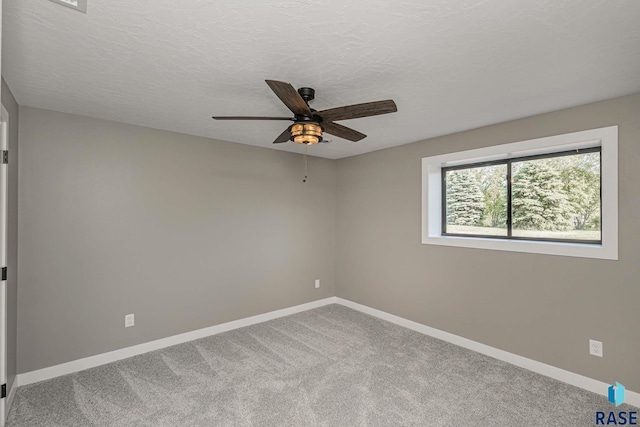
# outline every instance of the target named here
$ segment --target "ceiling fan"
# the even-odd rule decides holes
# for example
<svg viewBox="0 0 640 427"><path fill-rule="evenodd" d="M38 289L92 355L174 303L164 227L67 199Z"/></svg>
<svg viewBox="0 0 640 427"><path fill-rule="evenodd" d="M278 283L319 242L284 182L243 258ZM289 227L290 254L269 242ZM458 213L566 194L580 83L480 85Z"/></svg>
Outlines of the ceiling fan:
<svg viewBox="0 0 640 427"><path fill-rule="evenodd" d="M336 121L366 117L396 112L397 108L393 100L376 101L339 107L320 111L310 108L308 104L315 96L315 90L308 87L302 87L297 90L289 83L272 80L264 80L278 97L296 117L258 117L236 116L212 116L216 120L287 120L295 122L275 139L274 143L282 143L290 141L300 144L312 145L323 141L323 132L348 140L356 142L367 136L355 130L334 122Z"/></svg>

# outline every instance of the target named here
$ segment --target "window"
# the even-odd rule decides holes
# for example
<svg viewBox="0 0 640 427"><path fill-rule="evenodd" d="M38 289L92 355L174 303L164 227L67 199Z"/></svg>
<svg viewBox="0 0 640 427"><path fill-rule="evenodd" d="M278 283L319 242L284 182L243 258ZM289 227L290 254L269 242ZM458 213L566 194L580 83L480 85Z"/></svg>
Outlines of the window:
<svg viewBox="0 0 640 427"><path fill-rule="evenodd" d="M442 168L442 235L455 235L459 236L601 244L601 200L600 147L596 147L549 154L545 154L474 164Z"/></svg>
<svg viewBox="0 0 640 427"><path fill-rule="evenodd" d="M423 158L423 243L441 245L607 259L617 259L617 126L603 128L430 157Z"/></svg>

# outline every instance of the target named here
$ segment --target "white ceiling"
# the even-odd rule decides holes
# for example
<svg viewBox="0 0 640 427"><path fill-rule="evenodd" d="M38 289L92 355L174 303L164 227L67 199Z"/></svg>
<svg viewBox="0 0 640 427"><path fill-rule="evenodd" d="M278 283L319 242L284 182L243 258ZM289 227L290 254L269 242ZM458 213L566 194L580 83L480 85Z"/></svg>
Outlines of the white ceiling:
<svg viewBox="0 0 640 427"><path fill-rule="evenodd" d="M398 103L398 113L340 122L370 136L357 144L331 136L332 143L309 147L309 154L330 158L344 157L543 112L640 91L640 0L504 0L500 1L400 0L393 1L351 0L268 1L260 0L88 0L87 15L46 0L4 0L2 73L20 104L84 115L235 142L300 152L303 148L293 143L271 145L288 122L213 122L211 115L291 115L263 81L269 79L288 81L296 87L309 86L316 89L316 100L310 105L319 110L343 105L392 98Z"/></svg>

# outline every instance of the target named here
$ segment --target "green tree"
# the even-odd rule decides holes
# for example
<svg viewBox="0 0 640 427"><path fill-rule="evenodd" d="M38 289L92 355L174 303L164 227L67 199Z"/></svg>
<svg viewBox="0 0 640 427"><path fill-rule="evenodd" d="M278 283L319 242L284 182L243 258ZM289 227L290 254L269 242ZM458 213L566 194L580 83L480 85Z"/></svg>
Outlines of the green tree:
<svg viewBox="0 0 640 427"><path fill-rule="evenodd" d="M590 153L582 156L568 156L561 173L564 189L567 195L573 211L573 219L575 228L580 230L588 227L599 229L600 215L600 178L599 157L598 153Z"/></svg>
<svg viewBox="0 0 640 427"><path fill-rule="evenodd" d="M497 165L475 168L475 173L483 195L484 208L482 216L482 222L484 226L506 228L507 216L507 179L506 181L507 170L506 165Z"/></svg>
<svg viewBox="0 0 640 427"><path fill-rule="evenodd" d="M519 229L554 230L567 230L571 228L573 216L573 208L564 189L560 171L549 162L544 160L537 160L514 164L514 173L512 191L512 213L513 227Z"/></svg>
<svg viewBox="0 0 640 427"><path fill-rule="evenodd" d="M446 178L446 201L447 223L457 225L476 225L480 222L484 208L484 197L477 178L475 174L469 169L448 171Z"/></svg>

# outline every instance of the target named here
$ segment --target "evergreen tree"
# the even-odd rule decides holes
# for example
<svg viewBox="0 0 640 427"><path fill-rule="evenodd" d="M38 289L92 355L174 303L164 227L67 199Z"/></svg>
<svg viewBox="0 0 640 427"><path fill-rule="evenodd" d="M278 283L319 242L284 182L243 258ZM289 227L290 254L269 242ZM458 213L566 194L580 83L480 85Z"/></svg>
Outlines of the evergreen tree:
<svg viewBox="0 0 640 427"><path fill-rule="evenodd" d="M481 219L484 207L484 196L481 190L480 185L476 176L470 169L461 169L447 172L446 181L446 201L447 223L454 225L477 225Z"/></svg>
<svg viewBox="0 0 640 427"><path fill-rule="evenodd" d="M548 162L541 160L524 162L513 167L515 172L512 188L512 213L513 227L517 229L554 230L568 230L572 227L573 209L564 189L561 173Z"/></svg>

